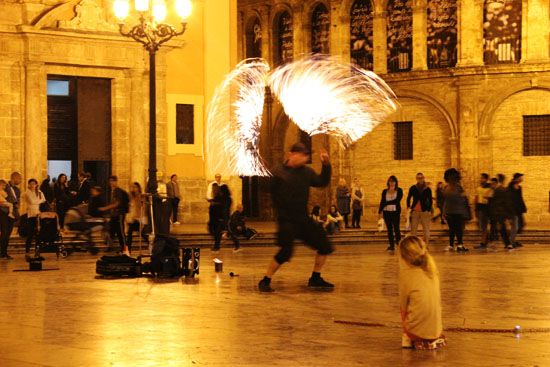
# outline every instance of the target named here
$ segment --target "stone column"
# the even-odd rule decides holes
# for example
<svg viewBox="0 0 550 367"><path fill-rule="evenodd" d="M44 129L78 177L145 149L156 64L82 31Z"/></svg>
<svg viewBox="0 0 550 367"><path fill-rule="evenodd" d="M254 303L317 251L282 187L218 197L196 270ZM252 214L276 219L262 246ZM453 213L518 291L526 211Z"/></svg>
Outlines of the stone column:
<svg viewBox="0 0 550 367"><path fill-rule="evenodd" d="M483 59L483 0L459 0L458 3L458 38L459 42L458 47L458 58L457 67L478 66L484 64Z"/></svg>
<svg viewBox="0 0 550 367"><path fill-rule="evenodd" d="M24 107L25 111L24 124L24 157L25 161L24 174L24 179L36 178L39 181L46 176L47 168L47 106L45 102L46 96L46 76L44 73L44 64L36 62L27 62L25 66L25 96Z"/></svg>
<svg viewBox="0 0 550 367"><path fill-rule="evenodd" d="M521 61L534 63L539 62L549 62L549 57L548 49L549 43L549 32L550 26L549 5L548 0L531 0L523 2L522 13L522 52Z"/></svg>
<svg viewBox="0 0 550 367"><path fill-rule="evenodd" d="M470 193L476 186L476 181L479 173L478 160L478 150L477 139L479 127L479 114L478 107L479 103L480 85L478 81L463 79L457 82L458 94L458 144L459 148L458 161L458 165L463 177L463 184L466 190Z"/></svg>
<svg viewBox="0 0 550 367"><path fill-rule="evenodd" d="M268 5L264 5L259 9L260 15L260 20L262 35L262 47L261 45L262 58L268 61L273 66L272 53L271 51L272 39L271 10L271 7Z"/></svg>
<svg viewBox="0 0 550 367"><path fill-rule="evenodd" d="M130 149L131 160L130 175L131 182L135 181L145 183L146 181L147 159L147 151L148 141L147 137L148 133L147 124L145 117L145 106L144 99L146 95L146 89L144 88L145 80L145 70L141 69L131 69L127 74L130 79L131 88L130 95L130 142L131 140Z"/></svg>
<svg viewBox="0 0 550 367"><path fill-rule="evenodd" d="M341 55L343 62L350 62L350 18L349 7L344 9L341 1L334 0L329 4L330 8L331 19L330 32L330 40L329 49L331 55Z"/></svg>
<svg viewBox="0 0 550 367"><path fill-rule="evenodd" d="M417 1L413 8L413 70L427 70L427 8L425 0L421 1Z"/></svg>
<svg viewBox="0 0 550 367"><path fill-rule="evenodd" d="M373 61L374 65L373 68L375 73L380 74L387 74L387 28L386 23L387 11L375 11L374 15L373 24L373 44L374 50Z"/></svg>
<svg viewBox="0 0 550 367"><path fill-rule="evenodd" d="M305 49L305 38L307 33L304 28L303 18L303 14L304 8L303 4L300 3L292 7L293 34L293 48L294 60L300 58L303 53Z"/></svg>

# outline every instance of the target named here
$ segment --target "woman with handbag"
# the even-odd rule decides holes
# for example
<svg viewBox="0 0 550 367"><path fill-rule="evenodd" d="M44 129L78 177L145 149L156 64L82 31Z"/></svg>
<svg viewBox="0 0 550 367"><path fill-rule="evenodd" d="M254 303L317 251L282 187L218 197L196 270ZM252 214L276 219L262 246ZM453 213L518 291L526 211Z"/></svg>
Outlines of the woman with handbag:
<svg viewBox="0 0 550 367"><path fill-rule="evenodd" d="M393 252L395 249L395 245L400 243L401 238L400 225L401 203L400 205L403 195L403 190L398 185L398 181L396 177L392 175L387 179L387 188L382 191L379 209L380 218L383 218L387 228L389 245L385 251Z"/></svg>
<svg viewBox="0 0 550 367"><path fill-rule="evenodd" d="M61 229L65 228L64 227L64 221L65 215L67 211L71 206L71 201L68 184L68 177L64 174L60 174L57 180L54 185L54 195L56 206L56 210L59 220Z"/></svg>
<svg viewBox="0 0 550 367"><path fill-rule="evenodd" d="M471 219L471 214L467 195L465 193L461 185L461 177L459 171L453 168L450 168L444 172L444 179L447 184L444 190L444 199L443 212L449 228L449 251L454 251L455 237L457 242L456 251L463 253L470 251L463 244L463 235L465 223Z"/></svg>

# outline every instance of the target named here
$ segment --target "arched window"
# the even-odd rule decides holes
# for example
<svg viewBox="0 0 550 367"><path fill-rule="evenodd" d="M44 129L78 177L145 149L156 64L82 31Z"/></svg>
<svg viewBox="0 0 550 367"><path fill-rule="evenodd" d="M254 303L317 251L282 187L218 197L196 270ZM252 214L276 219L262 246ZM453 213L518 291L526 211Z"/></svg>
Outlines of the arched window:
<svg viewBox="0 0 550 367"><path fill-rule="evenodd" d="M387 8L387 56L388 71L392 72L407 71L411 70L412 66L412 0L389 0Z"/></svg>
<svg viewBox="0 0 550 367"><path fill-rule="evenodd" d="M522 10L522 0L485 0L484 13L484 22L483 26L484 32L484 64L511 63L516 63L520 61L521 55L521 32Z"/></svg>
<svg viewBox="0 0 550 367"><path fill-rule="evenodd" d="M288 11L284 11L278 15L275 19L274 35L275 45L274 60L277 65L283 64L292 61L293 57L293 25L292 18Z"/></svg>
<svg viewBox="0 0 550 367"><path fill-rule="evenodd" d="M427 57L429 69L439 68L454 67L457 61L457 5L456 0L429 0L427 7Z"/></svg>
<svg viewBox="0 0 550 367"><path fill-rule="evenodd" d="M356 0L353 4L350 11L350 52L351 62L356 64L362 68L372 70L373 68L373 10L371 0Z"/></svg>
<svg viewBox="0 0 550 367"><path fill-rule="evenodd" d="M261 51L262 43L262 31L259 17L255 17L249 21L247 26L246 33L246 58L262 58L262 49Z"/></svg>
<svg viewBox="0 0 550 367"><path fill-rule="evenodd" d="M311 49L312 53L329 54L330 28L330 17L329 12L327 8L324 4L320 3L314 9L312 13L311 24Z"/></svg>

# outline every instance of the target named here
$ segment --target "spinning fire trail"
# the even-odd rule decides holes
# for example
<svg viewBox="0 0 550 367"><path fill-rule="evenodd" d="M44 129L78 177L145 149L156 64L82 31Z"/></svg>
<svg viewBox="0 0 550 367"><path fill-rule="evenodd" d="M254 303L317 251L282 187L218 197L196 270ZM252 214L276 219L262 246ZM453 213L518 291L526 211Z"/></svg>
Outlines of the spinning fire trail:
<svg viewBox="0 0 550 367"><path fill-rule="evenodd" d="M252 59L243 61L228 76L216 92L211 103L208 116L208 138L207 142L208 162L213 171L228 175L251 176L266 176L270 175L259 153L259 140L265 93L265 88L268 84L281 103L286 113L299 128L312 136L318 134L327 134L337 137L342 147L347 147L367 134L396 110L395 95L383 80L375 74L352 65L339 62L329 57L315 55L281 66L269 74L269 65L262 59Z"/></svg>

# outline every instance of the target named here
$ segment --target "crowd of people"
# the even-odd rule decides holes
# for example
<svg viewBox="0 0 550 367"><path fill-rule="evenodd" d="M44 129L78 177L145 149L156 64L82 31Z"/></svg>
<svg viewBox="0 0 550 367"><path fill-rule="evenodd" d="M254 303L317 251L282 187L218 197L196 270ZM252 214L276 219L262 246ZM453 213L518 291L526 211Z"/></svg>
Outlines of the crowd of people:
<svg viewBox="0 0 550 367"><path fill-rule="evenodd" d="M80 172L76 178L69 181L65 173L52 180L48 177L39 185L35 178L28 179L26 190L21 190L22 176L17 172L13 172L9 181L0 180L0 259L13 259L8 253L8 244L15 225L17 224L19 234L25 238L25 253L29 254L36 240L41 218L56 216L58 230L62 233L68 230L86 232L102 223L109 246L116 237L119 244L119 252L127 254L131 251L134 233L138 232L146 242L151 229L148 223L148 214L145 208L146 198L139 182L132 183L128 192L119 186L117 176L109 176L109 187L104 188L94 183L88 173ZM164 190L171 209L171 224L179 224L177 215L180 194L176 175L172 175Z"/></svg>
<svg viewBox="0 0 550 367"><path fill-rule="evenodd" d="M461 183L461 177L458 170L451 168L444 173L444 181L438 183L434 192L422 172L416 174L416 183L409 188L405 202L407 229L415 237L421 224L424 242L429 246L431 222L439 221L449 227L449 243L447 251L468 252L468 248L464 246L463 239L465 224L475 218L481 233L480 244L473 248L478 249L486 249L491 241L501 238L506 249L513 249L522 246L517 237L524 227L523 215L527 211L522 192L523 173L515 173L508 184L503 174L499 174L492 178L486 173L481 174L480 183L473 198L474 209L470 209L470 200ZM340 179L336 191L335 199L336 203L330 206L326 215L320 205L314 205L308 217L328 234L333 235L347 228L361 228L360 223L364 205L364 191L356 177L351 187L347 187L345 179ZM396 176L392 175L387 179L386 186L382 191L378 207L379 225L387 229L388 243L387 251L394 251L402 236L402 203L405 194ZM347 221L350 214L352 214L351 226Z"/></svg>

